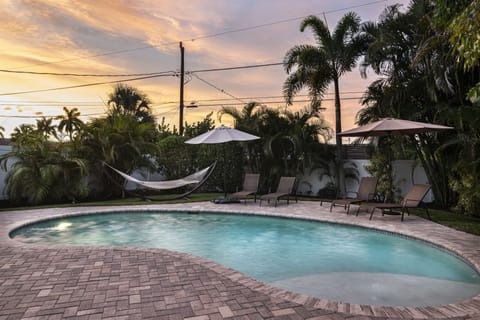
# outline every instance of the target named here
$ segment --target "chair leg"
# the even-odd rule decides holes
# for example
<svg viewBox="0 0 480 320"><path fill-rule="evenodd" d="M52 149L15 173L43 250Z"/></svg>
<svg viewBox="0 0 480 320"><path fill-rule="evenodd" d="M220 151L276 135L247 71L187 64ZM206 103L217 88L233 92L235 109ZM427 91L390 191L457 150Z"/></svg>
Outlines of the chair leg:
<svg viewBox="0 0 480 320"><path fill-rule="evenodd" d="M350 208L350 204L348 204L346 209L347 213L346 213L348 216Z"/></svg>
<svg viewBox="0 0 480 320"><path fill-rule="evenodd" d="M369 220L372 220L373 214L376 208L375 207L373 208L372 209Z"/></svg>
<svg viewBox="0 0 480 320"><path fill-rule="evenodd" d="M359 205L356 212L356 216L358 216L361 206L362 205ZM367 212L368 214L368 209Z"/></svg>
<svg viewBox="0 0 480 320"><path fill-rule="evenodd" d="M332 209L335 205L333 201L332 200L330 207L330 212L332 212Z"/></svg>
<svg viewBox="0 0 480 320"><path fill-rule="evenodd" d="M428 219L431 220L432 220L429 212L428 208L425 208L425 210L427 214Z"/></svg>

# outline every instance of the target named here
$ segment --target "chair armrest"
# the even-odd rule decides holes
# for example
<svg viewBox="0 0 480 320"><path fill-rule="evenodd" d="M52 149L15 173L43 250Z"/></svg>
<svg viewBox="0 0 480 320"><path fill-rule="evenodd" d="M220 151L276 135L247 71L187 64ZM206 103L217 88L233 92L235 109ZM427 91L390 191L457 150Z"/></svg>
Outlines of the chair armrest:
<svg viewBox="0 0 480 320"><path fill-rule="evenodd" d="M403 204L402 207L407 207L409 202L412 202L417 203L418 201L419 200L409 199L404 199L402 203Z"/></svg>

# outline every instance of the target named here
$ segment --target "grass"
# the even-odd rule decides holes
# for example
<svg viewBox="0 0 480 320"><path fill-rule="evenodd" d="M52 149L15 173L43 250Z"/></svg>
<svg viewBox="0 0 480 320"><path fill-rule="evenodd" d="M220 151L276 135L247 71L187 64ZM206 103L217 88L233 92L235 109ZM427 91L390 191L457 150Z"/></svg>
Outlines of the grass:
<svg viewBox="0 0 480 320"><path fill-rule="evenodd" d="M430 215L433 221L440 224L447 226L453 229L480 236L480 218L478 217L470 216L458 213L435 209L429 209ZM412 209L411 213L424 218L428 218L424 210L422 209Z"/></svg>
<svg viewBox="0 0 480 320"><path fill-rule="evenodd" d="M183 199L155 202L157 201L151 201L151 202L136 198L130 198L109 200L101 201L83 202L72 204L71 203L36 206L6 207L0 208L0 211L24 210L35 209L71 207L100 206L142 205L155 204L160 204L182 203L208 201L223 196L223 194L217 193L194 193L189 196L187 200ZM442 210L433 209L429 209L432 221L460 231L480 236L480 218ZM411 209L410 213L424 218L428 218L424 210L422 209ZM299 196L297 200L306 201L319 201L320 199L313 197L305 197ZM161 195L154 198L163 199L172 197L172 195ZM321 199L324 201L331 201L326 199Z"/></svg>

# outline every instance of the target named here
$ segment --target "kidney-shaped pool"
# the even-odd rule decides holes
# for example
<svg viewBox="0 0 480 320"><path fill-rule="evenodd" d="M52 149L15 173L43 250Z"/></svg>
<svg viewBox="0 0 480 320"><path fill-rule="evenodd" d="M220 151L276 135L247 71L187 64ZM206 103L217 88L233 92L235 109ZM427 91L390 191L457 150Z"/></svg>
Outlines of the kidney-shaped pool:
<svg viewBox="0 0 480 320"><path fill-rule="evenodd" d="M471 266L456 256L429 244L400 236L358 227L293 219L231 214L199 214L172 212L125 212L77 216L41 222L12 231L11 237L21 242L53 245L134 246L168 249L192 254L209 259L237 270L256 279L287 290L321 298L352 303L391 306L427 306L440 305L462 301L480 293L480 276Z"/></svg>

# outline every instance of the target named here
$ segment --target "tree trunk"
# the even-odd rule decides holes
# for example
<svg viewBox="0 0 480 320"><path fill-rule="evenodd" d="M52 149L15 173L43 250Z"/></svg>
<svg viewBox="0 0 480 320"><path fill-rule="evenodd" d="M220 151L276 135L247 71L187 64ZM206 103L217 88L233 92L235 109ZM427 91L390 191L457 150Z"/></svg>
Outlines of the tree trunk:
<svg viewBox="0 0 480 320"><path fill-rule="evenodd" d="M342 138L337 134L342 131L341 120L341 107L340 98L339 81L338 77L334 77L333 81L334 83L335 105L335 121L336 143L336 166L337 170L336 175L336 182L338 191L342 196L345 192L345 184L344 167L342 149Z"/></svg>
<svg viewBox="0 0 480 320"><path fill-rule="evenodd" d="M436 204L443 208L447 208L450 204L449 190L448 185L448 177L443 164L435 158L434 152L431 148L429 143L426 142L422 136L419 140L420 145L416 143L415 139L411 139L415 143L417 154L422 164L429 182L431 185Z"/></svg>

